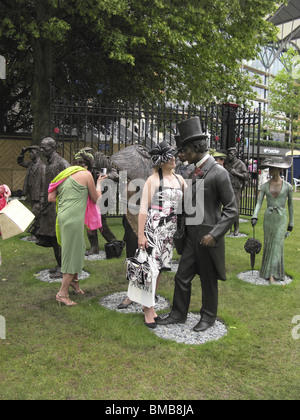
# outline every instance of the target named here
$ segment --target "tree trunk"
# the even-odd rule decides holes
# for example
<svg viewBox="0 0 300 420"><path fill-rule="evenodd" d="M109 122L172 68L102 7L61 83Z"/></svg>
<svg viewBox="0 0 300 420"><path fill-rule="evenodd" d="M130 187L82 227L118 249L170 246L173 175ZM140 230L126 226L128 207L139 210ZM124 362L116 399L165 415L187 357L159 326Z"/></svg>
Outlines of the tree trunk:
<svg viewBox="0 0 300 420"><path fill-rule="evenodd" d="M49 131L50 105L50 82L52 75L53 64L52 57L52 46L50 41L40 38L34 40L35 45L34 50L34 71L32 89L31 104L33 115L33 127L32 144L40 144L42 139L50 135Z"/></svg>
<svg viewBox="0 0 300 420"><path fill-rule="evenodd" d="M50 109L50 83L53 73L53 45L52 41L43 37L40 31L40 35L32 39L34 59L34 65L31 101L31 105L33 116L33 127L32 144L40 144L42 139L50 135L49 131ZM36 2L36 9L37 21L42 26L43 22L49 20L50 14L51 14L48 2L40 1L42 2Z"/></svg>

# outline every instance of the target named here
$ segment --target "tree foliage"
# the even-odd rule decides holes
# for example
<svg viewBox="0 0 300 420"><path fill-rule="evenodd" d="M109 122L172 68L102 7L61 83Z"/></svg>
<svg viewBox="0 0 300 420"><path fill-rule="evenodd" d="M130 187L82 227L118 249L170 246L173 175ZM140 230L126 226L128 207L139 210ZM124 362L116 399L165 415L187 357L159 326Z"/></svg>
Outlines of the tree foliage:
<svg viewBox="0 0 300 420"><path fill-rule="evenodd" d="M292 155L294 149L295 139L300 135L300 57L298 52L291 47L283 56L282 60L284 67L274 78L270 83L269 96L269 113L265 121L265 124L269 131L282 131L288 133L289 141L291 143ZM293 168L292 170L292 179L293 177Z"/></svg>
<svg viewBox="0 0 300 420"><path fill-rule="evenodd" d="M299 118L300 110L300 57L298 52L291 47L282 57L283 69L277 73L271 82L269 88L269 118L267 121L269 127L275 129L276 127L284 131L290 126L290 139L299 134L300 122ZM276 117L282 117L282 119L276 119Z"/></svg>
<svg viewBox="0 0 300 420"><path fill-rule="evenodd" d="M0 48L8 59L8 83L20 70L9 61L13 50L19 53L19 58L29 70L25 81L29 87L34 123L40 136L46 129L46 115L49 108L49 79L53 81L62 95L78 95L82 98L100 95L111 100L119 99L153 101L188 101L198 104L214 100L224 100L230 95L242 102L249 88L249 82L240 70L241 59L254 59L260 46L274 38L274 28L264 17L276 7L276 0L74 0L0 0Z"/></svg>

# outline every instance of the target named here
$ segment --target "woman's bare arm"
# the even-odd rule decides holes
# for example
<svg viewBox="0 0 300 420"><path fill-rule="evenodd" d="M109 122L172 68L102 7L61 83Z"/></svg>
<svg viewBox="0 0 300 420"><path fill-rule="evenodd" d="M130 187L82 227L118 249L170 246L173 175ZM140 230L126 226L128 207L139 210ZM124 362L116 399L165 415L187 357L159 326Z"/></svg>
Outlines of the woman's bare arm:
<svg viewBox="0 0 300 420"><path fill-rule="evenodd" d="M57 194L55 189L53 192L48 193L48 202L56 202L56 200Z"/></svg>

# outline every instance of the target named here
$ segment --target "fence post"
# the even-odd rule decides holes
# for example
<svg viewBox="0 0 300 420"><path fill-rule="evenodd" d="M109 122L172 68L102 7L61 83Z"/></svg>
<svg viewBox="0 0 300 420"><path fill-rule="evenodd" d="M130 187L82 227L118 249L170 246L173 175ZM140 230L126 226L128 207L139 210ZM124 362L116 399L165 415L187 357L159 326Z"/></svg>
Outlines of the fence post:
<svg viewBox="0 0 300 420"><path fill-rule="evenodd" d="M222 118L221 141L221 148L226 150L231 147L235 147L236 145L235 131L236 119L236 115L237 109L239 105L231 103L226 103L222 105L223 110L222 114Z"/></svg>

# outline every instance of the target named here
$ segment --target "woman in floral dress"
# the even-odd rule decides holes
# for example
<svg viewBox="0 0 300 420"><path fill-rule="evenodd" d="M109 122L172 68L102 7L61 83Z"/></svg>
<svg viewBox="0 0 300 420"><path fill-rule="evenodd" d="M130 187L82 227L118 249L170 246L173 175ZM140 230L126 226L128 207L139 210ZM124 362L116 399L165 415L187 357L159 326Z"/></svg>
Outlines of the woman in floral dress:
<svg viewBox="0 0 300 420"><path fill-rule="evenodd" d="M150 151L154 167L154 173L147 180L144 186L143 191L138 219L138 242L139 248L145 249L155 260L159 273L156 283L157 288L162 271L171 270L171 266L173 251L173 236L177 228L177 212L181 205L183 197L183 192L186 185L184 180L181 175L175 175L174 170L176 167L175 158L176 150L169 146L163 141ZM153 307L149 308L145 307L144 310L146 325L151 328L156 328L156 323L157 315Z"/></svg>

